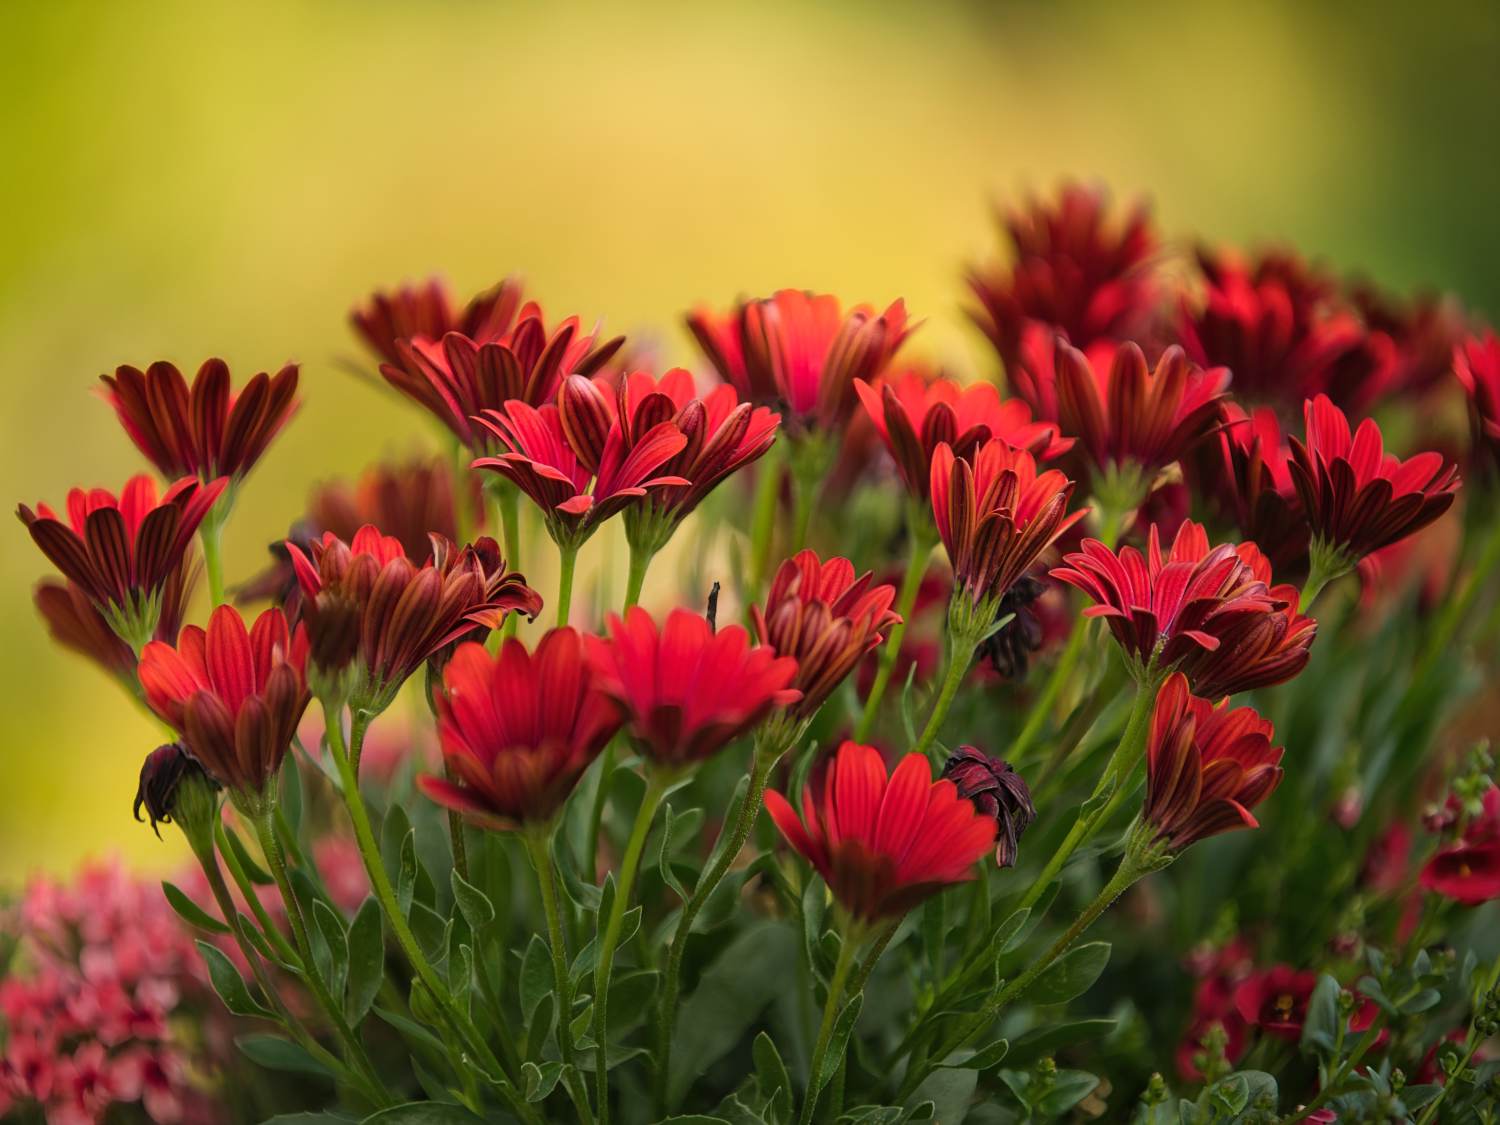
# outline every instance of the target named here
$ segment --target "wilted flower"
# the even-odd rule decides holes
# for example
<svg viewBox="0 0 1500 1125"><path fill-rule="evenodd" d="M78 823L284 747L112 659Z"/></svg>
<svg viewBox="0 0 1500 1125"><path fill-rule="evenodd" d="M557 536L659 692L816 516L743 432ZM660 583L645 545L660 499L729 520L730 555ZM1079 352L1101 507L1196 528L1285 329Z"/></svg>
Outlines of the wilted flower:
<svg viewBox="0 0 1500 1125"><path fill-rule="evenodd" d="M1483 794L1481 812L1467 822L1459 839L1439 849L1422 868L1419 881L1424 888L1466 905L1476 905L1500 897L1500 789L1492 786Z"/></svg>
<svg viewBox="0 0 1500 1125"><path fill-rule="evenodd" d="M502 338L509 328L522 301L522 284L518 278L508 278L473 297L461 311L455 311L455 302L445 283L435 277L420 285L405 284L390 291L377 291L363 304L350 312L350 322L372 352L381 359L397 365L403 361L397 341L410 340L438 341L452 331L482 344Z"/></svg>
<svg viewBox="0 0 1500 1125"><path fill-rule="evenodd" d="M172 823L184 785L214 787L215 783L188 750L181 743L169 743L161 746L148 755L142 766L133 808L133 816L139 822L144 807L154 832L160 837L158 823Z"/></svg>
<svg viewBox="0 0 1500 1125"><path fill-rule="evenodd" d="M1046 582L1030 575L1024 575L1007 590L996 608L996 620L1004 623L988 633L979 646L977 657L988 660L995 674L1003 679L1016 680L1024 679L1029 665L1031 654L1039 650L1048 640L1046 620L1037 606L1048 588Z"/></svg>
<svg viewBox="0 0 1500 1125"><path fill-rule="evenodd" d="M793 705L802 694L791 686L798 663L766 646L752 647L748 632L737 624L713 630L705 618L682 608L672 610L661 627L639 605L628 610L624 618L610 616L608 638L587 637L598 687L618 704L626 717L628 733L644 755L662 766L681 766L706 759L755 726L775 708Z"/></svg>
<svg viewBox="0 0 1500 1125"><path fill-rule="evenodd" d="M187 571L185 560L194 534L229 482L223 477L205 485L190 477L177 481L158 500L155 482L140 474L127 482L118 499L105 489L74 489L68 494L66 523L43 503L34 511L23 504L17 512L38 546L55 566L84 592L117 634L137 651L155 633L165 606L181 607Z"/></svg>
<svg viewBox="0 0 1500 1125"><path fill-rule="evenodd" d="M1232 830L1259 826L1251 810L1277 787L1282 777L1282 748L1272 746L1273 726L1248 707L1229 709L1223 701L1217 706L1190 693L1187 679L1181 672L1170 675L1157 694L1147 745L1147 792L1142 817L1157 841L1175 853L1202 839Z"/></svg>
<svg viewBox="0 0 1500 1125"><path fill-rule="evenodd" d="M201 364L190 389L179 368L168 362L152 363L145 372L131 366L118 366L113 376L100 376L108 389L105 395L137 449L168 479L194 476L207 483L225 476L236 483L248 473L297 408L298 365L286 365L273 377L264 372L256 374L236 393L232 391L230 369L222 359L212 358Z"/></svg>
<svg viewBox="0 0 1500 1125"><path fill-rule="evenodd" d="M923 754L907 754L891 775L876 748L845 741L832 759L819 795L810 788L802 795L803 820L780 793L767 790L764 804L782 835L821 874L835 900L862 923L900 917L930 896L971 877L975 862L995 844L997 821L977 809L975 803L960 796L952 781L932 779L930 764Z"/></svg>
<svg viewBox="0 0 1500 1125"><path fill-rule="evenodd" d="M1246 1023L1276 1037L1294 1042L1300 1039L1309 1001L1318 981L1318 975L1314 972L1297 970L1288 965L1279 964L1253 974L1235 989L1235 1008Z"/></svg>
<svg viewBox="0 0 1500 1125"><path fill-rule="evenodd" d="M546 633L532 655L518 639L508 639L495 657L473 643L461 645L443 673L444 690L433 697L448 778L419 775L417 785L432 801L460 813L480 827L503 830L547 822L559 811L579 779L622 723L618 706L605 692L587 657L583 638L566 626Z"/></svg>
<svg viewBox="0 0 1500 1125"><path fill-rule="evenodd" d="M995 863L1002 868L1013 866L1016 862L1020 837L1037 816L1027 784L1007 762L988 756L973 746L963 745L957 748L944 764L941 777L954 783L961 798L971 801L980 813L997 820L998 830L995 852Z"/></svg>
<svg viewBox="0 0 1500 1125"><path fill-rule="evenodd" d="M1453 354L1453 368L1467 396L1476 455L1483 451L1487 452L1491 470L1500 472L1500 338L1492 330L1481 337L1477 336L1467 339Z"/></svg>
<svg viewBox="0 0 1500 1125"><path fill-rule="evenodd" d="M763 607L753 605L751 613L760 642L781 656L795 658L798 668L790 686L802 692L802 699L786 708L796 718L810 719L866 653L877 647L901 618L890 608L897 593L892 585L874 585L870 572L856 578L852 562L837 556L823 562L810 548L783 562L774 576Z"/></svg>

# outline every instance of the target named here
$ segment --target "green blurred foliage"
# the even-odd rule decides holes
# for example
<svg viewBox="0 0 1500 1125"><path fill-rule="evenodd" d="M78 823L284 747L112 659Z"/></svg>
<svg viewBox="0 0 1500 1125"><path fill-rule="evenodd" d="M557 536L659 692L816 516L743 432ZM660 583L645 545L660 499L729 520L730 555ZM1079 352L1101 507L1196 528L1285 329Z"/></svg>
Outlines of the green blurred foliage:
<svg viewBox="0 0 1500 1125"><path fill-rule="evenodd" d="M1121 194L1150 193L1168 232L1224 240L1282 240L1393 285L1454 288L1479 310L1500 310L1500 157L1500 9L1493 5L924 4L549 4L325 2L224 5L20 1L0 7L0 152L0 365L9 392L0 431L0 465L11 500L59 500L72 484L120 484L140 463L105 407L89 396L93 378L118 363L224 355L238 374L301 360L306 407L247 485L228 537L231 579L246 577L300 508L309 483L433 441L419 415L339 366L353 351L343 316L370 287L440 271L466 291L519 271L549 307L656 340L666 361L691 359L678 314L692 304L797 284L882 303L900 294L927 323L915 347L961 370L987 371L991 360L961 317L961 264L990 250L989 199L1071 175L1103 178ZM0 880L122 846L136 861L163 865L176 855L128 819L136 768L160 733L102 675L49 645L27 595L46 567L18 525L0 546L0 625L8 642L0 661Z"/></svg>

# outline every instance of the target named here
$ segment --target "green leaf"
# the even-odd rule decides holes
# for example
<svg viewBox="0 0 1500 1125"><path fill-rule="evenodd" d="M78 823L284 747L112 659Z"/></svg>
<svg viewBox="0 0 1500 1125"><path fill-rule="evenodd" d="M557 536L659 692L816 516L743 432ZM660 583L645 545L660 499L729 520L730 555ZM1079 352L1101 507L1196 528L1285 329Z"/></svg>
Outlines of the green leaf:
<svg viewBox="0 0 1500 1125"><path fill-rule="evenodd" d="M382 910L372 895L363 902L348 931L348 992L346 1010L351 1025L358 1025L368 1012L383 983L385 964L385 950Z"/></svg>
<svg viewBox="0 0 1500 1125"><path fill-rule="evenodd" d="M959 1063L953 1064L961 1068L979 1071L987 1070L995 1066L1005 1059L1009 1049L1009 1042L1005 1039L1000 1039L977 1051L970 1057Z"/></svg>
<svg viewBox="0 0 1500 1125"><path fill-rule="evenodd" d="M1249 1099L1249 1084L1243 1076L1232 1074L1215 1084L1209 1091L1209 1102L1216 1110L1231 1117L1240 1114L1247 1106Z"/></svg>
<svg viewBox="0 0 1500 1125"><path fill-rule="evenodd" d="M777 1090L791 1091L792 1087L789 1073L773 1041L764 1030L757 1034L752 1047L752 1055L761 1090L768 1099L774 1096Z"/></svg>
<svg viewBox="0 0 1500 1125"><path fill-rule="evenodd" d="M303 804L303 787L300 767L296 754L291 754L286 768L280 772L281 790L279 809L295 839L301 828Z"/></svg>
<svg viewBox="0 0 1500 1125"><path fill-rule="evenodd" d="M271 1013L252 998L248 988L239 972L222 951L207 941L198 940L196 944L207 965L213 988L230 1012L242 1016L270 1017Z"/></svg>
<svg viewBox="0 0 1500 1125"><path fill-rule="evenodd" d="M179 888L169 881L163 881L161 885L165 896L169 904L182 920L199 929L214 934L226 934L231 932L229 926L213 917L195 903Z"/></svg>
<svg viewBox="0 0 1500 1125"><path fill-rule="evenodd" d="M496 916L494 906L482 891L468 883L455 867L451 873L451 881L455 902L474 934L478 934L493 921Z"/></svg>
<svg viewBox="0 0 1500 1125"><path fill-rule="evenodd" d="M674 811L670 803L665 803L663 810L663 818L655 864L664 883L684 902L690 898L690 894L682 884L673 870L671 861Z"/></svg>
<svg viewBox="0 0 1500 1125"><path fill-rule="evenodd" d="M645 1018L650 1012L659 988L660 972L650 969L642 969L619 974L611 981L609 1000L610 1026L623 1032Z"/></svg>
<svg viewBox="0 0 1500 1125"><path fill-rule="evenodd" d="M448 932L452 924L451 919L446 919L420 901L413 901L410 906L409 921L411 929L426 956L435 963L442 961L447 956Z"/></svg>
<svg viewBox="0 0 1500 1125"><path fill-rule="evenodd" d="M415 842L415 829L409 829L401 845L399 873L397 885L398 906L403 916L409 915L414 897L417 869Z"/></svg>
<svg viewBox="0 0 1500 1125"><path fill-rule="evenodd" d="M1338 1032L1338 1000L1341 989L1336 979L1325 973L1320 976L1309 999L1300 1042L1304 1049L1310 1048L1320 1054L1329 1055L1334 1051Z"/></svg>
<svg viewBox="0 0 1500 1125"><path fill-rule="evenodd" d="M271 875L252 857L235 831L226 824L223 829L224 835L228 842L230 849L234 854L234 858L241 867L246 877L253 883L263 886L271 886L274 881Z"/></svg>
<svg viewBox="0 0 1500 1125"><path fill-rule="evenodd" d="M342 996L348 971L350 955L344 921L324 901L318 900L313 903L313 917L329 953L330 964L325 975L331 994L336 998Z"/></svg>
<svg viewBox="0 0 1500 1125"><path fill-rule="evenodd" d="M1019 1037L1011 1047L1009 1062L1014 1067L1026 1066L1045 1056L1054 1054L1061 1049L1075 1044L1103 1037L1117 1026L1119 1020L1112 1018L1094 1018L1065 1023L1036 1027Z"/></svg>
<svg viewBox="0 0 1500 1125"><path fill-rule="evenodd" d="M534 1062L528 1061L523 1064L521 1070L524 1083L524 1095L527 1102L534 1103L541 1101L548 1097L556 1086L561 1075L563 1067L561 1063L556 1061L546 1061L539 1066Z"/></svg>
<svg viewBox="0 0 1500 1125"><path fill-rule="evenodd" d="M845 1004L834 1025L825 1055L822 1060L817 1074L813 1077L808 1096L812 1097L823 1089L843 1062L849 1039L856 1023L863 1003L863 993L859 993Z"/></svg>
<svg viewBox="0 0 1500 1125"><path fill-rule="evenodd" d="M410 819L404 808L399 804L392 804L385 812L381 827L380 850L383 865L389 877L394 878L400 869L402 848L408 835L412 830Z"/></svg>
<svg viewBox="0 0 1500 1125"><path fill-rule="evenodd" d="M426 1101L408 1103L383 1110L363 1119L363 1125L473 1125L484 1120L463 1107L452 1103Z"/></svg>
<svg viewBox="0 0 1500 1125"><path fill-rule="evenodd" d="M1400 1011L1407 1015L1418 1014L1429 1010L1437 1005L1441 999L1441 995L1438 990L1427 987L1408 999L1400 1005Z"/></svg>
<svg viewBox="0 0 1500 1125"><path fill-rule="evenodd" d="M523 956L519 980L519 988L523 1024L530 1024L538 1004L551 992L554 983L549 951L546 943L539 934L533 933Z"/></svg>
<svg viewBox="0 0 1500 1125"><path fill-rule="evenodd" d="M1064 1003L1080 995L1093 985L1103 971L1109 959L1111 950L1110 943L1100 941L1075 947L1060 957L1039 976L1025 994L1030 1001L1037 1004Z"/></svg>
<svg viewBox="0 0 1500 1125"><path fill-rule="evenodd" d="M267 1034L249 1034L236 1037L235 1042L241 1052L258 1065L271 1070L311 1075L326 1078L332 1077L327 1068L299 1045L279 1036Z"/></svg>
<svg viewBox="0 0 1500 1125"><path fill-rule="evenodd" d="M979 1073L975 1070L940 1067L927 1077L907 1100L907 1105L913 1108L913 1118L920 1104L924 1102L934 1105L930 1119L943 1125L957 1125L966 1118L978 1081ZM1001 1071L1002 1076L1013 1072Z"/></svg>
<svg viewBox="0 0 1500 1125"><path fill-rule="evenodd" d="M1044 1116L1055 1117L1065 1114L1086 1097L1098 1086L1099 1080L1094 1074L1076 1070L1061 1070L1056 1073L1052 1088L1037 1102L1037 1108Z"/></svg>

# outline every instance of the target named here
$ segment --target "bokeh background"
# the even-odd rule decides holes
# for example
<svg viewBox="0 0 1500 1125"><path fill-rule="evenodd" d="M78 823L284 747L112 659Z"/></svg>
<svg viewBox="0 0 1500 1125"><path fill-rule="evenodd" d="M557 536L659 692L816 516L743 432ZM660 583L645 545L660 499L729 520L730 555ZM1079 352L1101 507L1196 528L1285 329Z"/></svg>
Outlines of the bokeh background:
<svg viewBox="0 0 1500 1125"><path fill-rule="evenodd" d="M1168 232L1244 242L1283 241L1398 288L1451 288L1492 321L1500 310L1500 5L1480 4L1088 4L661 2L616 5L342 1L243 4L16 2L0 6L0 378L0 468L10 501L60 500L72 484L120 485L139 460L90 386L116 364L226 356L237 375L301 360L305 408L246 485L227 537L230 580L247 577L302 505L309 482L434 443L418 413L348 374L347 308L372 287L439 271L465 293L519 271L549 307L653 339L667 362L693 359L679 318L686 306L795 284L880 303L901 295L927 322L913 347L960 370L984 371L992 360L961 314L961 265L991 250L990 201L1070 175L1106 180L1120 195L1149 194ZM129 817L137 767L159 733L102 674L49 645L28 597L45 564L17 523L0 541L0 884L116 848L148 867L177 857Z"/></svg>

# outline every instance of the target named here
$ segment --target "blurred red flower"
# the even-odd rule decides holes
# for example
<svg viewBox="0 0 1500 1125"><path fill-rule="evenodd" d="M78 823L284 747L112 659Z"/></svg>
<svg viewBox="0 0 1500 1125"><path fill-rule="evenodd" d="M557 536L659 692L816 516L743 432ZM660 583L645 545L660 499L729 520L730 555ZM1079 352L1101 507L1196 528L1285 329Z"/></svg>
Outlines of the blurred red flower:
<svg viewBox="0 0 1500 1125"><path fill-rule="evenodd" d="M1318 980L1315 972L1297 970L1288 965L1279 964L1256 972L1236 988L1234 998L1236 1010L1248 1024L1276 1037L1295 1042L1300 1038L1309 1000Z"/></svg>
<svg viewBox="0 0 1500 1125"><path fill-rule="evenodd" d="M398 340L438 341L452 331L480 343L498 340L508 331L522 302L523 288L520 279L511 277L474 296L462 310L455 310L455 300L443 281L434 277L421 284L405 284L388 291L377 291L350 313L350 323L374 355L395 365L403 362Z"/></svg>
<svg viewBox="0 0 1500 1125"><path fill-rule="evenodd" d="M1500 471L1500 340L1492 330L1482 336L1468 338L1453 354L1453 368L1467 396L1473 435L1473 445L1476 457L1483 451L1487 456L1491 471Z"/></svg>
<svg viewBox="0 0 1500 1125"><path fill-rule="evenodd" d="M1418 881L1424 888L1465 905L1476 905L1500 897L1500 789L1492 786L1483 794L1481 814L1470 819L1457 840L1439 849L1422 868Z"/></svg>

